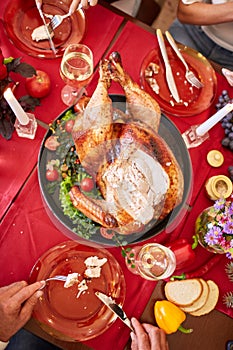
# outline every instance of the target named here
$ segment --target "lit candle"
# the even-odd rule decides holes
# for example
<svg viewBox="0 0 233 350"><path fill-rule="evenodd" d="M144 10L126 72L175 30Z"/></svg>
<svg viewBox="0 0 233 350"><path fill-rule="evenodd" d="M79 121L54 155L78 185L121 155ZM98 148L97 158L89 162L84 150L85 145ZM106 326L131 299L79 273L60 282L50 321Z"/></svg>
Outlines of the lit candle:
<svg viewBox="0 0 233 350"><path fill-rule="evenodd" d="M21 106L18 101L15 97L11 89L9 88L7 88L4 93L3 95L6 100L14 113L16 117L21 125L27 125L29 122L29 118L28 116Z"/></svg>
<svg viewBox="0 0 233 350"><path fill-rule="evenodd" d="M198 126L196 130L197 137L198 136L202 136L205 134L215 125L225 116L233 110L233 103L228 103L222 108L218 111L212 116L203 123Z"/></svg>

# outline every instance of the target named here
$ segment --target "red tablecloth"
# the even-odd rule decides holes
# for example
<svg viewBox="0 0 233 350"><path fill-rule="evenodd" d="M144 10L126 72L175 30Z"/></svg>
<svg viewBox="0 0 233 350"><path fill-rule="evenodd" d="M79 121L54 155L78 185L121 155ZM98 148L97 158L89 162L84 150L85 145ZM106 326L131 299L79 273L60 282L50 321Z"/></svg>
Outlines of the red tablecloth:
<svg viewBox="0 0 233 350"><path fill-rule="evenodd" d="M41 200L36 170L35 169L4 217L1 228L0 249L1 249L0 262L1 270L5 272L0 275L0 285L4 285L19 279L27 279L31 269L39 256L51 247L67 239L51 222L46 213ZM218 174L227 174L227 168L232 162L232 153L221 147L220 142L223 136L223 131L219 124L210 131L210 139L197 148L190 150L190 154L193 167L193 188L190 201L190 209L176 228L171 232L165 231L149 240L166 243L180 236L187 237L190 241L194 231L194 223L197 216L204 208L209 206L213 203L206 197L203 185L210 176ZM128 23L115 43L111 51L118 50L121 54L125 68L134 79L139 82L140 67L144 56L149 51L157 44L155 37L151 34L131 23ZM126 299L124 307L129 317L140 317L147 303L155 284L132 274L126 268L119 248L110 248L111 252L117 259L123 270L127 285ZM97 350L103 348L107 350L112 348L123 349L129 335L129 330L120 321L116 321L109 330L97 338L87 342L87 344ZM220 262L210 270L204 277L213 279L220 286L220 296L217 309L233 317L232 309L227 309L222 302L222 297L224 293L232 290L232 286L224 271L227 260L223 255ZM186 118L171 117L182 133L190 125L200 123L215 112L214 104L208 110L194 117ZM216 169L209 166L206 161L206 153L213 148L219 149L224 153L225 161L221 167ZM48 122L56 116L54 111L58 111L61 105L54 107L53 115L48 116L46 108L52 100L50 95L47 101L43 99L43 104L35 113L40 113L44 121ZM202 248L198 246L196 261L192 268L198 268L213 256ZM222 77L218 75L218 95L223 89L228 89L231 97L233 97L233 91ZM96 74L88 89L91 94L96 85L98 74ZM113 84L110 93L122 93L121 89ZM4 160L9 156L9 149L4 146ZM94 49L98 47L95 43ZM39 64L43 62L36 60Z"/></svg>
<svg viewBox="0 0 233 350"><path fill-rule="evenodd" d="M18 192L20 188L36 164L41 141L46 131L39 126L34 140L20 139L15 133L10 141L6 141L1 136L0 143L0 218L1 218ZM32 57L17 49L9 40L4 29L3 16L7 2L3 0L0 4L0 46L3 52L4 57L21 57L21 61L28 63L38 69L44 70L49 73L51 80L51 93L46 97L41 100L41 105L35 109L35 114L36 118L48 124L54 120L62 111L67 108L59 98L60 92L64 84L59 75L59 67L61 58L53 59L40 59ZM93 50L95 65L97 64L114 36L124 18L99 5L94 7L90 7L86 12L87 24L87 30L82 42L88 45ZM16 74L15 77L20 83L15 92L17 97L27 94L25 89L24 78Z"/></svg>

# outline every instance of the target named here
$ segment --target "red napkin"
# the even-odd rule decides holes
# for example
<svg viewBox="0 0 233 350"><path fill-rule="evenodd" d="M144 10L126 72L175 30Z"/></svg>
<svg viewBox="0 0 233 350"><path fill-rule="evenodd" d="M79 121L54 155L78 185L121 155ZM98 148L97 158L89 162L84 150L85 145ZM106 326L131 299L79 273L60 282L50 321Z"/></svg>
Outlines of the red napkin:
<svg viewBox="0 0 233 350"><path fill-rule="evenodd" d="M14 133L12 139L8 141L0 136L0 205L0 220L7 209L11 204L20 189L26 180L28 176L35 166L36 165L41 142L45 132L45 130L39 126L38 126L35 138L34 140L27 139L23 138L19 138L15 132Z"/></svg>

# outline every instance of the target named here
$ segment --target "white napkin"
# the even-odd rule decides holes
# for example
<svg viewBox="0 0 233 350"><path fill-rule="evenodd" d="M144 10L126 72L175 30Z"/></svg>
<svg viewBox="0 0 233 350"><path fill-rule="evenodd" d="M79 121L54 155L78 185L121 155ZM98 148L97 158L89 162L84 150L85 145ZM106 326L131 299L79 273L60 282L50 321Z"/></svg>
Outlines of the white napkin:
<svg viewBox="0 0 233 350"><path fill-rule="evenodd" d="M222 68L222 74L223 74L230 85L233 86L233 72L228 69L224 68Z"/></svg>

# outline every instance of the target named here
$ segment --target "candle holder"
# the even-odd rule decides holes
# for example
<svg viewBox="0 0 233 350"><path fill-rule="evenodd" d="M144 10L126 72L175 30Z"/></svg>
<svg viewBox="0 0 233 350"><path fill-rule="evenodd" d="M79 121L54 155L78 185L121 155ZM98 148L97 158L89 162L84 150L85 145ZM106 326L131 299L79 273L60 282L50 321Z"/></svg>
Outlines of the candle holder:
<svg viewBox="0 0 233 350"><path fill-rule="evenodd" d="M194 125L192 126L183 133L182 136L184 140L187 147L188 148L193 148L198 146L204 142L205 140L209 138L209 136L208 131L219 122L222 118L233 110L233 103L227 103L223 108L218 111L203 123L199 125Z"/></svg>
<svg viewBox="0 0 233 350"><path fill-rule="evenodd" d="M187 147L188 148L192 148L197 147L203 143L203 142L209 138L209 134L207 133L203 134L205 135L199 136L197 133L197 127L198 129L199 125L193 125L182 134L182 136L184 140Z"/></svg>
<svg viewBox="0 0 233 350"><path fill-rule="evenodd" d="M37 122L35 117L34 114L28 113L26 113L28 117L28 123L25 125L21 124L17 118L16 117L15 125L15 129L19 137L34 139L35 137L36 132L37 128Z"/></svg>
<svg viewBox="0 0 233 350"><path fill-rule="evenodd" d="M11 89L7 88L4 92L3 95L16 117L15 126L14 124L17 133L19 137L34 139L37 127L37 122L35 118L34 114L28 113L25 112L22 107L18 101L15 97Z"/></svg>

